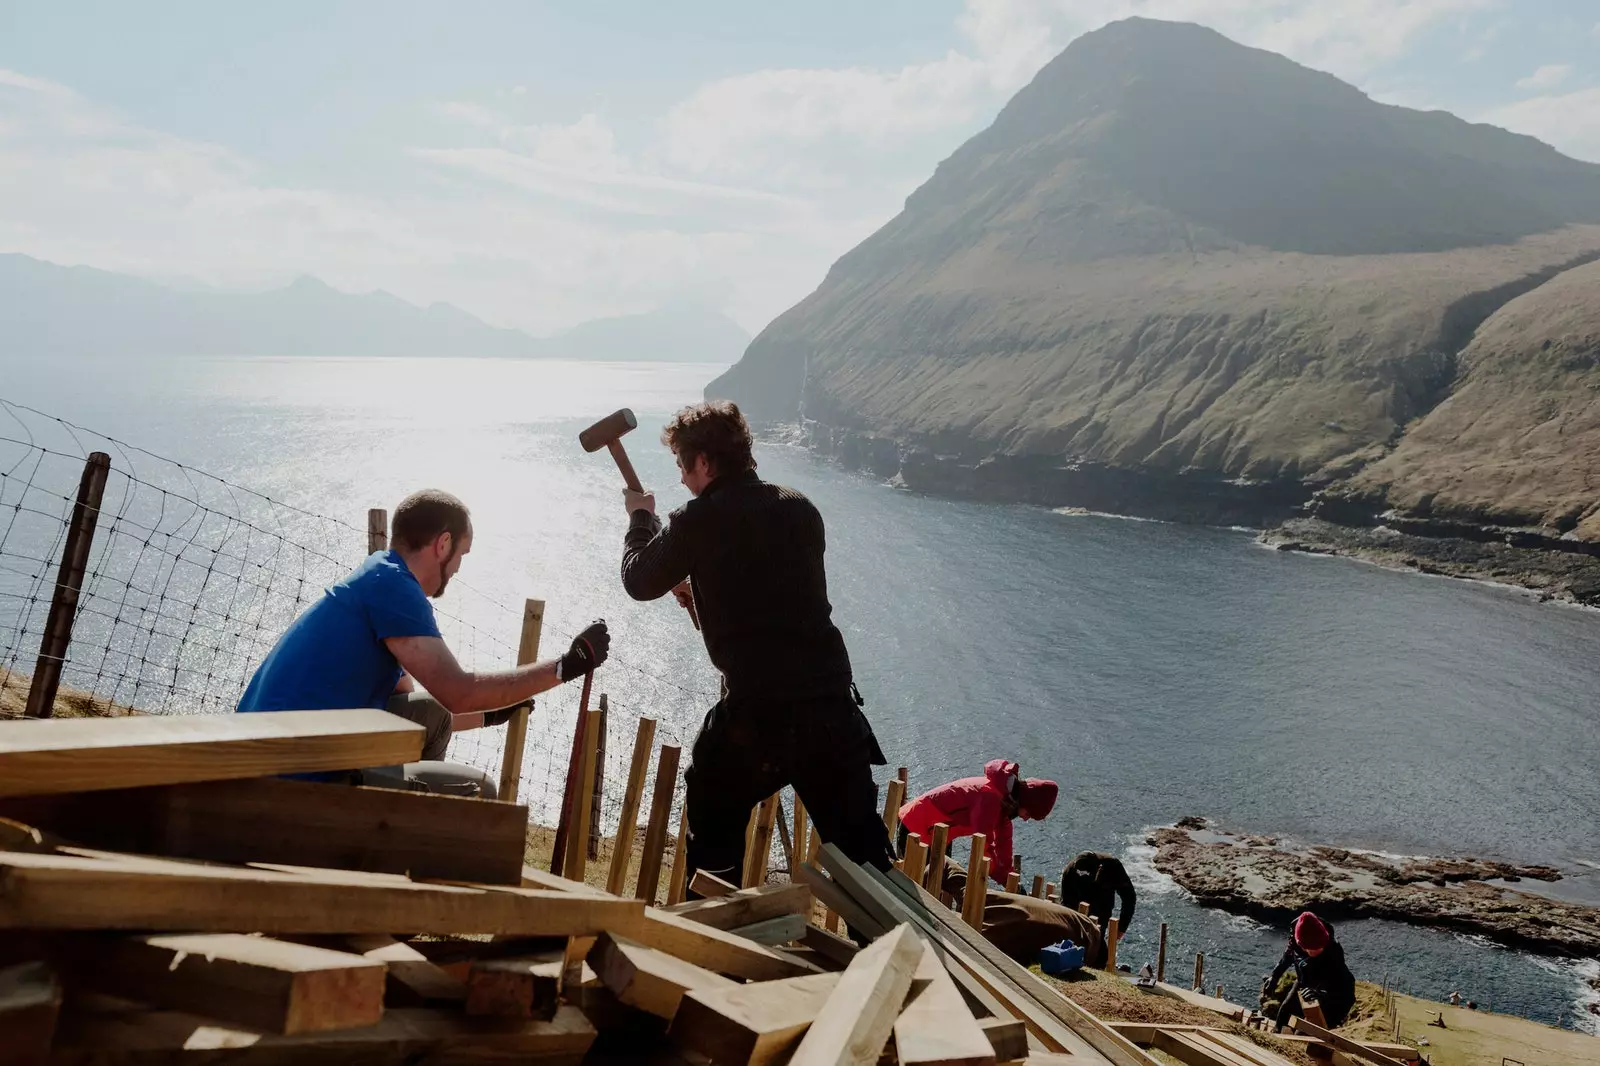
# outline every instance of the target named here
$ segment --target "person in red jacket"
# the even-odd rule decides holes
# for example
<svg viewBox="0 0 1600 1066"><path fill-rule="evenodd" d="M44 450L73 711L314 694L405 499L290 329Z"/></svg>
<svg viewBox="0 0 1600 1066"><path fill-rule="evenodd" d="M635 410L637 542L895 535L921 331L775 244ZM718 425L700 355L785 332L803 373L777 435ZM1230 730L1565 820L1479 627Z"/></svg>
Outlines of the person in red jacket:
<svg viewBox="0 0 1600 1066"><path fill-rule="evenodd" d="M1013 866L1012 819L1020 817L1026 820L1041 820L1051 812L1059 790L1055 781L1020 778L1018 763L996 758L985 765L984 776L959 779L936 788L904 804L898 812L901 825L900 845L902 852L907 833L916 833L925 842L931 843L933 825L944 821L949 827L949 839L976 834L988 836L989 875L1004 886Z"/></svg>

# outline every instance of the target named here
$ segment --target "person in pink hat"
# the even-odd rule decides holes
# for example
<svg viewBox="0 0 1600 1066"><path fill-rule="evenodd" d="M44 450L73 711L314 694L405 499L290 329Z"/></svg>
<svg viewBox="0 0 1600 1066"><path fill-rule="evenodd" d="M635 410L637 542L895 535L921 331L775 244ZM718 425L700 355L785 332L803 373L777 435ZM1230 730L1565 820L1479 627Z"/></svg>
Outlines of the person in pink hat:
<svg viewBox="0 0 1600 1066"><path fill-rule="evenodd" d="M898 845L902 853L908 833L916 833L925 842L931 842L933 825L942 822L948 824L950 840L976 834L988 837L989 876L1003 887L1014 866L1012 820L1043 820L1053 809L1059 790L1055 781L1021 778L1018 763L1003 759L992 759L985 765L983 776L963 778L944 784L902 805L899 810L900 832Z"/></svg>
<svg viewBox="0 0 1600 1066"><path fill-rule="evenodd" d="M1289 944L1273 972L1263 983L1263 989L1276 988L1281 977L1293 966L1296 980L1284 996L1276 1017L1277 1031L1282 1031L1291 1017L1303 1015L1300 993L1315 1001L1321 1009L1326 1027L1334 1028L1342 1024L1355 1002L1355 978L1346 965L1343 948L1335 938L1333 928L1310 911L1305 911L1295 919Z"/></svg>

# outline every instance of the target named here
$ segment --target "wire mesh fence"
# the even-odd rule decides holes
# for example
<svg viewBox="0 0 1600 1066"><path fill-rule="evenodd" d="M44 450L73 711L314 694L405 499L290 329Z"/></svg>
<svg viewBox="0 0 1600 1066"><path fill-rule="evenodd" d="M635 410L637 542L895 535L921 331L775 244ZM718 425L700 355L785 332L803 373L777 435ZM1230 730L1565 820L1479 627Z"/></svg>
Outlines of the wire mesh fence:
<svg viewBox="0 0 1600 1066"><path fill-rule="evenodd" d="M220 714L233 712L253 672L287 626L366 556L369 530L360 511L344 517L316 513L44 412L0 398L0 716L21 716L39 665L59 664L60 686L51 710L57 715ZM665 676L615 653L596 677L595 694L606 694L607 724L593 812L602 859L619 830L639 719L657 719L635 833L642 834L663 745L681 748L680 769L688 763L687 739L671 723L696 721L719 697L706 683ZM526 734L517 792L537 826L554 826L560 817L580 707L580 686L571 683L537 696ZM435 607L441 632L469 671L510 667L517 661L524 605L508 603L457 577L453 579L450 608ZM72 618L71 639L55 654L40 655L85 465L96 451L110 458ZM464 731L453 736L448 757L498 778L505 761L506 727ZM565 651L574 634L548 629L541 636L541 658ZM787 870L784 834L773 832L770 869ZM683 799L681 776L675 783L667 832L678 831Z"/></svg>

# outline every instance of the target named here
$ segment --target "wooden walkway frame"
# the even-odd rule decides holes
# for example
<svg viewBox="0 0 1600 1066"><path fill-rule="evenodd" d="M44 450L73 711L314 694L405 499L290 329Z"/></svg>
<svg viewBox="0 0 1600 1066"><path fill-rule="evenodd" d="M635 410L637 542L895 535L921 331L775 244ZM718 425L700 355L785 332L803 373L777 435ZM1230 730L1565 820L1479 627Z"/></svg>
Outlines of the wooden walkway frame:
<svg viewBox="0 0 1600 1066"><path fill-rule="evenodd" d="M673 796L676 788L680 750L676 745L663 744L658 756L654 789L635 893L636 898L652 903L656 898Z"/></svg>
<svg viewBox="0 0 1600 1066"><path fill-rule="evenodd" d="M656 719L641 717L638 722L622 809L607 879L607 890L615 895L623 894L629 864L631 857L641 799L657 725Z"/></svg>
<svg viewBox="0 0 1600 1066"><path fill-rule="evenodd" d="M516 710L507 725L498 794L498 799L514 803L518 797L531 705ZM517 665L526 665L538 661L545 607L545 600L525 599L517 659Z"/></svg>

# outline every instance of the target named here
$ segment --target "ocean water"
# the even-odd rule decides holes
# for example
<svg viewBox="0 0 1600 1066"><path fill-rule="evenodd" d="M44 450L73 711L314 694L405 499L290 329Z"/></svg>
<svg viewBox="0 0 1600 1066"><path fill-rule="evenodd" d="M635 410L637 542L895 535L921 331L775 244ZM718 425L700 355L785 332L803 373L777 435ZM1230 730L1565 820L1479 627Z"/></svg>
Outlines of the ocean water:
<svg viewBox="0 0 1600 1066"><path fill-rule="evenodd" d="M1573 873L1561 892L1600 903L1600 613L1540 604L1521 592L1261 549L1247 533L919 497L839 469L790 446L762 445L760 472L810 494L828 521L831 598L889 763L909 767L913 791L978 771L985 759L1004 755L1062 784L1060 805L1045 824L1017 824L1025 871L1053 879L1079 849L1123 852L1142 886L1137 916L1119 958L1135 966L1153 958L1157 923L1170 922L1169 970L1181 980L1204 950L1208 985L1246 1003L1284 945L1285 932L1199 908L1151 866L1146 831L1192 813L1244 830L1408 854L1465 854L1554 863ZM636 605L620 591L616 572L626 521L610 459L577 448L578 429L621 405L635 409L642 426L625 441L643 478L670 508L686 499L658 426L721 368L702 365L545 363L480 360L209 359L132 364L115 359L50 363L6 357L0 394L298 506L364 527L365 512L428 484L452 490L472 505L478 537L443 607L515 644L515 605L528 595L547 600L546 651L595 616L610 620L619 664L604 680L618 706L658 714L668 735L690 740L717 684L696 635L670 601ZM1596 962L1540 958L1451 934L1368 920L1338 929L1357 976L1440 999L1454 989L1490 1008L1592 1029L1598 1019L1580 1010ZM553 728L528 773L545 775L565 743ZM497 760L493 737L463 738L460 757ZM359 558L363 545L335 532L324 547L337 557ZM495 645L461 650L483 666L497 659ZM150 470L154 460L132 452L113 458Z"/></svg>

